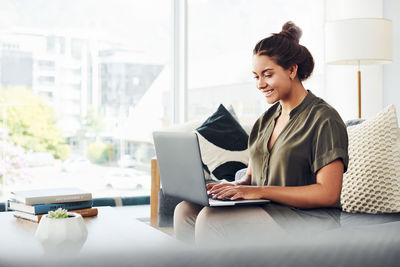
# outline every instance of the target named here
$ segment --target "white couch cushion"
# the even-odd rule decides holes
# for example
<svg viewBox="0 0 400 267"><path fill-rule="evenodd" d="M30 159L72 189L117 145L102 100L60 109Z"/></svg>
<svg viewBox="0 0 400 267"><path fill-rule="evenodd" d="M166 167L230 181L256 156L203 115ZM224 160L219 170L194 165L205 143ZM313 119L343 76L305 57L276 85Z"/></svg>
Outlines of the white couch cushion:
<svg viewBox="0 0 400 267"><path fill-rule="evenodd" d="M341 204L343 211L350 212L383 213L400 212L400 140L395 106L391 105L374 117L365 121L361 124L354 126L348 127L349 143L349 166L347 171L344 175L341 197Z"/></svg>

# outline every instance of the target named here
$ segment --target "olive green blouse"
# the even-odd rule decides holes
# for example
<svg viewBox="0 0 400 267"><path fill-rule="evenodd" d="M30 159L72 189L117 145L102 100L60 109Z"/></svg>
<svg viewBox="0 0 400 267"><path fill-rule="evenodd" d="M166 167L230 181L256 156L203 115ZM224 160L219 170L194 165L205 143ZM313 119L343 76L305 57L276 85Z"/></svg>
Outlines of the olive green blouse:
<svg viewBox="0 0 400 267"><path fill-rule="evenodd" d="M348 164L348 139L346 127L338 112L323 100L308 91L307 95L301 103L290 112L290 118L282 131L277 138L271 150L268 149L268 142L272 134L277 119L281 113L282 108L279 102L270 107L256 122L251 131L249 139L249 146L251 162L252 181L252 185L297 186L316 184L316 174L319 169L337 159L341 159L344 164L344 172L346 172Z"/></svg>

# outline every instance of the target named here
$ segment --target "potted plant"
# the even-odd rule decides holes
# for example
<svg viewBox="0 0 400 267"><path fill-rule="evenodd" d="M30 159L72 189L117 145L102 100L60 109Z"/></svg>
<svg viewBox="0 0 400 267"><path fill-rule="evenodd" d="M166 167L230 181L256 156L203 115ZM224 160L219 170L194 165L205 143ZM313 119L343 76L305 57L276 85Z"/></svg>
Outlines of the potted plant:
<svg viewBox="0 0 400 267"><path fill-rule="evenodd" d="M79 252L86 240L88 232L85 224L80 214L69 212L67 210L59 208L55 211L51 211L42 217L36 231L35 236L46 252Z"/></svg>

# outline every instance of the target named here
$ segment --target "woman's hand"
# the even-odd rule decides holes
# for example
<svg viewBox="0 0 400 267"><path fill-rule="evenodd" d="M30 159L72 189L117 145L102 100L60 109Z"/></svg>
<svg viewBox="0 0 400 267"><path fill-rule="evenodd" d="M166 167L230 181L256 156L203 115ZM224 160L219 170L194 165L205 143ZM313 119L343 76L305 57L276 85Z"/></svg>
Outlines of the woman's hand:
<svg viewBox="0 0 400 267"><path fill-rule="evenodd" d="M214 199L219 199L230 198L231 200L242 199L248 199L246 200L255 199L262 199L263 197L262 187L254 186L237 185L233 185L231 184L230 186L226 185L225 186L221 186L218 188L212 188L209 193L212 195Z"/></svg>
<svg viewBox="0 0 400 267"><path fill-rule="evenodd" d="M235 182L226 182L222 183L210 183L206 185L207 191L209 196L212 196L218 192L222 189L226 187L231 187L236 185Z"/></svg>

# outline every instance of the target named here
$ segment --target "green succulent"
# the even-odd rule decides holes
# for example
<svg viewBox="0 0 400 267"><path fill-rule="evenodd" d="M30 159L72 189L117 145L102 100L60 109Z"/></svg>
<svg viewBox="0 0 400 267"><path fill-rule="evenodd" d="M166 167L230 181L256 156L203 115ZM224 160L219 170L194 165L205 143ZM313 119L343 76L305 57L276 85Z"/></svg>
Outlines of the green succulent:
<svg viewBox="0 0 400 267"><path fill-rule="evenodd" d="M57 218L55 219L64 218L68 218L68 211L65 209L59 208L55 211L49 211L49 218Z"/></svg>

